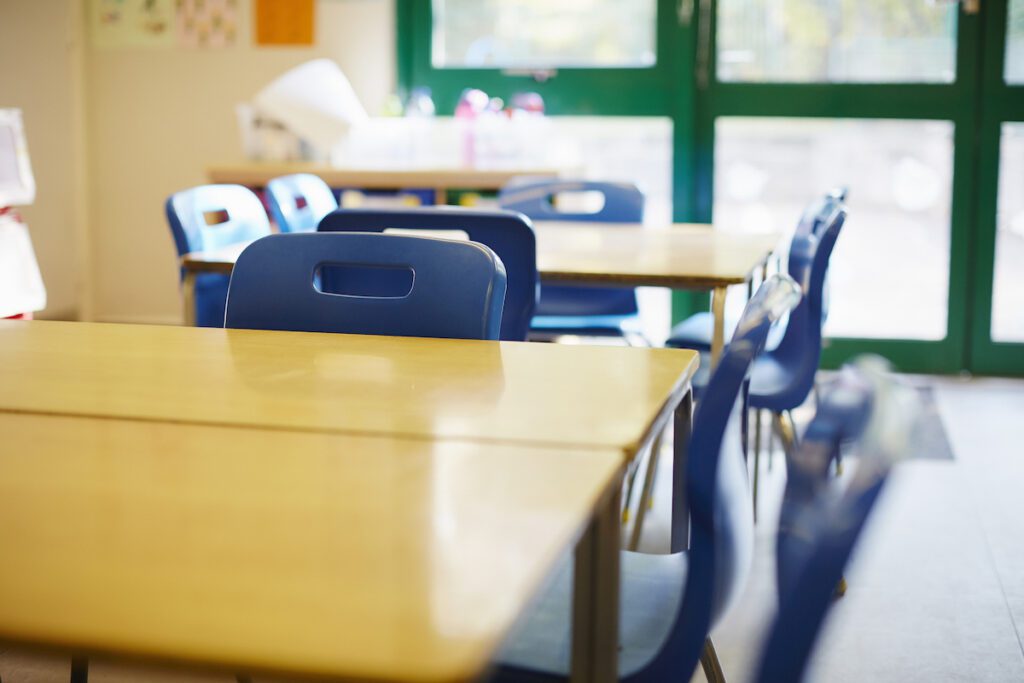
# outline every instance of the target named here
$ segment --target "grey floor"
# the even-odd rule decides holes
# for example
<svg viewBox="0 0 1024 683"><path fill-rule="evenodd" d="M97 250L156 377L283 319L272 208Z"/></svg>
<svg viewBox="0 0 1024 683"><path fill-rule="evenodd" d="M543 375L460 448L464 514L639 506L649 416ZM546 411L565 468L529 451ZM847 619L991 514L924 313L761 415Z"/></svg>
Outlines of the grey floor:
<svg viewBox="0 0 1024 683"><path fill-rule="evenodd" d="M877 509L848 573L849 591L833 609L811 673L811 680L835 682L898 681L1024 681L1024 385L1024 381L992 379L963 380L934 378L936 400L952 445L955 460L918 459L901 464ZM772 520L783 485L781 460L768 472L766 466L756 562L750 585L737 607L713 634L729 680L745 681L758 649L763 623L773 609ZM65 659L8 650L0 654L0 675L4 683L67 681L68 669ZM89 680L101 682L152 681L231 681L231 677L199 675L94 661ZM667 496L656 494L656 509L645 534L645 545L654 551L662 547L666 525L662 509Z"/></svg>

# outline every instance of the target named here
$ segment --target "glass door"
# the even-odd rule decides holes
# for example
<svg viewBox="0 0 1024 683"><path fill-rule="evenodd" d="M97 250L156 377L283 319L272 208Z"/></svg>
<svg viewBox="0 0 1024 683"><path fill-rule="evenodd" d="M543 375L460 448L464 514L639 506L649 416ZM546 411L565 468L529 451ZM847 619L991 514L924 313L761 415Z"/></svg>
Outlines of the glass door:
<svg viewBox="0 0 1024 683"><path fill-rule="evenodd" d="M972 370L989 373L1024 374L1024 0L990 0L983 9L984 23L981 113L981 126L979 138L978 211L974 304L976 319L972 321L970 364Z"/></svg>
<svg viewBox="0 0 1024 683"><path fill-rule="evenodd" d="M702 0L696 69L698 149L703 151L695 198L720 230L790 230L809 200L837 185L849 189L850 217L835 250L830 273L832 302L827 327L826 364L835 364L858 352L873 351L887 356L902 370L941 372L961 369L966 351L971 210L974 172L979 21L973 1L962 4L931 0Z"/></svg>

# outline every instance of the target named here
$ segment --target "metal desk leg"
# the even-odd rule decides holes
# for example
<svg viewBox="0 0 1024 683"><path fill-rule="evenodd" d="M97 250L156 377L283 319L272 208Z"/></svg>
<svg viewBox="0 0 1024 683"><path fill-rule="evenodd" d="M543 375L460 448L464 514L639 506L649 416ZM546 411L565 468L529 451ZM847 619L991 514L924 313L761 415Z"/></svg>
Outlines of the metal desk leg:
<svg viewBox="0 0 1024 683"><path fill-rule="evenodd" d="M619 576L621 481L615 481L598 508L575 550L571 669L570 680L574 682L618 681L618 640L620 580Z"/></svg>
<svg viewBox="0 0 1024 683"><path fill-rule="evenodd" d="M724 348L724 318L726 294L727 290L725 287L715 287L712 293L713 335L711 349L711 365L712 369L716 366Z"/></svg>
<svg viewBox="0 0 1024 683"><path fill-rule="evenodd" d="M195 326L196 322L195 280L196 273L186 270L182 282L183 307L183 318L185 326Z"/></svg>
<svg viewBox="0 0 1024 683"><path fill-rule="evenodd" d="M677 408L674 417L672 490L671 495L671 528L670 551L674 553L688 549L689 537L689 511L686 493L686 471L688 459L688 448L691 432L693 397L689 389Z"/></svg>

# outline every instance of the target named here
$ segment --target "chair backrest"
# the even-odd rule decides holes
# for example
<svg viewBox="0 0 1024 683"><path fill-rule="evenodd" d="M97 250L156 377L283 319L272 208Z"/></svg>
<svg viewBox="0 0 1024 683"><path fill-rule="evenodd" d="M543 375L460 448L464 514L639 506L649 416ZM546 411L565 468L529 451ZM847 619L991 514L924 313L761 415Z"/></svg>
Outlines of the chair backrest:
<svg viewBox="0 0 1024 683"><path fill-rule="evenodd" d="M165 204L165 212L180 256L190 252L215 249L237 243L251 241L270 234L269 220L261 200L248 188L238 185L205 185L175 193L168 198Z"/></svg>
<svg viewBox="0 0 1024 683"><path fill-rule="evenodd" d="M500 259L486 246L472 242L392 235L300 233L267 236L249 245L238 258L233 271L228 292L225 327L237 328L497 340L506 285L505 272ZM406 291L375 292L373 273L383 271L405 275ZM346 272L347 292L323 293L317 284L326 268Z"/></svg>
<svg viewBox="0 0 1024 683"><path fill-rule="evenodd" d="M823 229L828 226L828 221L838 208L844 207L848 191L846 187L839 187L831 190L810 204L802 214L795 232L795 236L810 235L820 236Z"/></svg>
<svg viewBox="0 0 1024 683"><path fill-rule="evenodd" d="M561 180L549 178L527 178L510 181L499 193L499 205L504 209L519 211L533 220L586 221L614 224L639 223L643 220L644 196L635 185L624 183ZM638 308L635 290L629 288L591 287L575 285L544 285L541 289L537 315L560 316L627 316L637 314ZM603 206L595 212L560 211L553 203L556 195L599 192L603 197Z"/></svg>
<svg viewBox="0 0 1024 683"><path fill-rule="evenodd" d="M779 594L779 611L768 633L756 680L761 682L802 681L815 643L846 564L894 462L904 456L918 423L918 399L913 390L895 383L884 375L884 361L868 358L844 369L839 378L823 391L819 407L790 466L781 514L777 549ZM837 493L828 480L828 470L841 442L855 441L859 460L855 471L844 491Z"/></svg>
<svg viewBox="0 0 1024 683"><path fill-rule="evenodd" d="M325 216L317 229L321 232L382 232L388 229L435 231L457 231L465 233L470 240L486 245L498 255L506 270L508 282L501 325L501 340L525 341L536 304L539 279L536 262L536 238L531 224L524 216L510 211L480 211L449 207L427 207L401 210L339 209Z"/></svg>
<svg viewBox="0 0 1024 683"><path fill-rule="evenodd" d="M775 275L760 287L745 308L731 342L726 348L711 376L695 413L687 460L687 492L690 510L691 536L686 584L674 626L662 649L649 665L652 680L688 680L699 659L707 634L737 596L745 582L753 556L753 514L744 453L738 443L724 443L727 438L739 438L734 420L742 410L741 389L748 376L752 362L763 349L771 325L800 300L800 287L786 275Z"/></svg>
<svg viewBox="0 0 1024 683"><path fill-rule="evenodd" d="M539 179L532 181L509 182L499 193L499 203L501 208L520 212L534 220L586 221L616 223L639 223L643 221L644 203L644 194L634 184L591 181L575 181L551 179ZM558 194L585 193L601 193L604 199L603 205L597 212L560 212L552 201Z"/></svg>
<svg viewBox="0 0 1024 683"><path fill-rule="evenodd" d="M773 399L778 409L793 409L802 404L813 387L815 374L819 366L822 343L822 323L825 279L831 255L846 218L846 208L837 206L817 234L796 235L791 245L788 266L789 275L802 286L803 298L800 303L790 314L784 335L778 345L770 353L785 369L789 378L788 385Z"/></svg>
<svg viewBox="0 0 1024 683"><path fill-rule="evenodd" d="M281 232L313 232L324 216L338 208L338 202L329 186L318 176L311 174L293 174L272 179L266 186L267 198L271 213Z"/></svg>

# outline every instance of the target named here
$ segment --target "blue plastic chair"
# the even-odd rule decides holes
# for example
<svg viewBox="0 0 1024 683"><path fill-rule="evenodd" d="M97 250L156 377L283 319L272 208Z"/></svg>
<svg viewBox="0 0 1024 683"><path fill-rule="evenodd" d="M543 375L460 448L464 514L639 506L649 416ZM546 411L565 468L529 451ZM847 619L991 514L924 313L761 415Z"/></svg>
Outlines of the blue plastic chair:
<svg viewBox="0 0 1024 683"><path fill-rule="evenodd" d="M737 596L746 579L753 553L753 526L745 458L738 442L739 429L726 429L731 420L738 418L740 391L754 358L763 348L770 325L800 298L798 285L785 276L776 276L765 283L748 303L731 344L712 375L704 400L698 405L688 451L686 487L691 517L691 542L689 550L664 556L621 551L621 570L619 677L631 681L689 681L705 648L709 632ZM565 562L518 625L500 653L497 681L562 681L568 677L570 664L571 560Z"/></svg>
<svg viewBox="0 0 1024 683"><path fill-rule="evenodd" d="M532 220L579 221L634 224L643 222L644 196L633 184L586 181L564 181L548 179L513 180L499 192L499 203L502 208L521 212ZM628 326L635 325L638 309L635 290L626 288L577 286L573 285L542 285L532 328L546 335L573 334L596 336L624 334ZM595 213L574 213L558 211L551 202L558 193L600 192L604 197L603 207Z"/></svg>
<svg viewBox="0 0 1024 683"><path fill-rule="evenodd" d="M797 683L804 678L811 655L845 567L894 462L904 456L919 413L913 390L895 384L881 373L879 360L871 358L846 367L838 380L824 392L817 411L792 462L783 501L777 545L777 575L780 608L768 633L755 680L764 683ZM856 449L861 457L856 471L844 491L838 494L829 484L828 471L841 443L859 439Z"/></svg>
<svg viewBox="0 0 1024 683"><path fill-rule="evenodd" d="M165 202L165 210L179 257L188 253L215 249L238 243L252 241L271 233L268 217L261 201L251 190L239 185L206 185L175 193ZM211 274L198 274L195 281L196 325L203 327L223 327L229 275Z"/></svg>
<svg viewBox="0 0 1024 683"><path fill-rule="evenodd" d="M293 174L272 179L266 186L266 195L271 214L279 228L283 233L304 232L314 232L317 226L324 216L338 208L338 202L332 190L319 176L308 174Z"/></svg>
<svg viewBox="0 0 1024 683"><path fill-rule="evenodd" d="M499 256L506 269L508 281L500 336L502 340L522 341L526 339L535 307L539 280L536 263L536 238L531 224L522 215L508 211L480 211L449 207L427 207L401 210L340 209L325 216L317 229L321 232L381 232L388 229L397 229L405 231L461 231L471 240L488 246ZM324 285L330 291L330 282Z"/></svg>
<svg viewBox="0 0 1024 683"><path fill-rule="evenodd" d="M814 385L815 377L819 365L822 345L822 312L824 284L831 254L846 219L846 208L837 207L818 234L805 236L794 240L789 256L789 274L802 285L804 297L800 304L790 315L785 334L777 347L765 353L756 362L751 376L750 395L750 408L766 409L778 414L793 410L805 401Z"/></svg>
<svg viewBox="0 0 1024 683"><path fill-rule="evenodd" d="M691 315L673 327L665 346L710 352L713 333L713 315L705 311ZM793 240L801 239L811 235L818 236L835 210L843 204L847 193L845 189L836 189L811 203L804 211L794 232ZM785 322L779 325L779 333L785 329ZM775 345L771 338L767 346L772 349Z"/></svg>
<svg viewBox="0 0 1024 683"><path fill-rule="evenodd" d="M267 236L249 245L240 255L232 273L224 327L233 328L497 340L507 279L501 262L491 249L478 243L394 235L298 233ZM346 293L325 293L316 286L321 270L331 268L347 272ZM400 291L375 292L375 281L366 274L383 270L404 275L405 287Z"/></svg>

